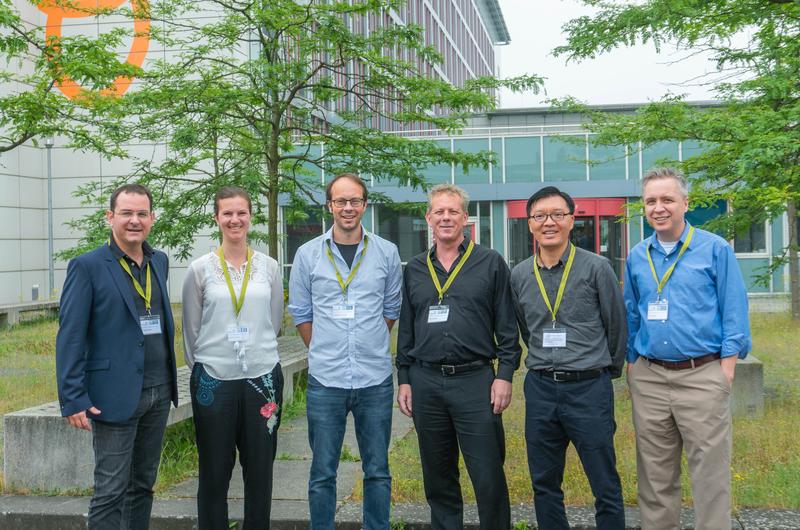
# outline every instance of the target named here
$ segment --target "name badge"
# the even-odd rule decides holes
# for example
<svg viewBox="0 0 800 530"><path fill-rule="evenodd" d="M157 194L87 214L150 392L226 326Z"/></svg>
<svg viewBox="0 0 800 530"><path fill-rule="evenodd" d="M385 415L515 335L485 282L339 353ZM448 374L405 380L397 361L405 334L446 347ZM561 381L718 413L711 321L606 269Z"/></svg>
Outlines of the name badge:
<svg viewBox="0 0 800 530"><path fill-rule="evenodd" d="M160 315L145 315L140 317L140 324L143 335L156 335L161 333Z"/></svg>
<svg viewBox="0 0 800 530"><path fill-rule="evenodd" d="M543 331L543 347L558 348L562 348L566 347L567 337L567 332L566 328L545 328Z"/></svg>
<svg viewBox="0 0 800 530"><path fill-rule="evenodd" d="M648 303L648 307L647 320L668 320L668 304L667 300L660 300Z"/></svg>
<svg viewBox="0 0 800 530"><path fill-rule="evenodd" d="M429 309L428 323L440 323L448 321L449 311L449 306L445 305L436 305L434 306L430 306Z"/></svg>
<svg viewBox="0 0 800 530"><path fill-rule="evenodd" d="M227 340L230 342L244 342L248 341L249 337L249 328L246 326L233 326L228 328L227 333Z"/></svg>
<svg viewBox="0 0 800 530"><path fill-rule="evenodd" d="M350 320L355 318L355 306L351 304L343 304L339 305L333 305L333 319L343 319Z"/></svg>

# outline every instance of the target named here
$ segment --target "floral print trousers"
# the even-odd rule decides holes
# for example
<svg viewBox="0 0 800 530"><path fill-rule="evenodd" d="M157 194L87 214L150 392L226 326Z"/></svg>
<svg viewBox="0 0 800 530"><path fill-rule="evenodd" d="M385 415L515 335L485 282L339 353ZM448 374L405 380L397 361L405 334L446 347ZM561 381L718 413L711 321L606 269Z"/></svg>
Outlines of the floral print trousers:
<svg viewBox="0 0 800 530"><path fill-rule="evenodd" d="M224 381L211 377L200 362L193 366L190 386L199 460L198 521L200 530L228 528L228 513L227 494L231 475L238 452L244 480L245 502L244 529L269 529L271 504L273 465L277 450L277 435L282 409L283 375L279 363L271 372L255 378Z"/></svg>

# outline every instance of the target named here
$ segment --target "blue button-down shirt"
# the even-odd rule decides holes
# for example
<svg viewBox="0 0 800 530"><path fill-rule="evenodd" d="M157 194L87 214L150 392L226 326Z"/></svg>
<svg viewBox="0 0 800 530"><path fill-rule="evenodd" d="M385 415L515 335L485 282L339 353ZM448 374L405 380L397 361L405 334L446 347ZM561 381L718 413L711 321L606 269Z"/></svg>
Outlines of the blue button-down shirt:
<svg viewBox="0 0 800 530"><path fill-rule="evenodd" d="M312 321L312 336L309 348L309 374L326 386L351 389L377 385L391 375L391 355L389 349L389 330L384 319L397 320L400 314L402 275L400 259L396 245L361 228L362 238L356 250L353 267L363 258L360 267L344 295L326 250L329 244L335 261L343 280L349 276L350 269L332 238L332 230L302 245L296 253L290 273L288 310L297 325ZM355 305L354 319L333 319L333 306L343 304ZM368 239L367 251L364 253L364 236Z"/></svg>
<svg viewBox="0 0 800 530"><path fill-rule="evenodd" d="M664 320L647 320L648 304L657 300L657 284L648 263L647 252L649 248L659 280L675 261L688 234L690 224L686 226L673 250L668 254L657 240L655 233L634 247L627 259L624 286L624 295L628 318L627 361L632 363L640 356L672 361L684 360L718 352L723 357L737 355L743 359L752 347L749 322L746 288L733 250L725 240L707 231L696 229L689 246L677 265L662 291L661 298L668 300L668 319Z"/></svg>

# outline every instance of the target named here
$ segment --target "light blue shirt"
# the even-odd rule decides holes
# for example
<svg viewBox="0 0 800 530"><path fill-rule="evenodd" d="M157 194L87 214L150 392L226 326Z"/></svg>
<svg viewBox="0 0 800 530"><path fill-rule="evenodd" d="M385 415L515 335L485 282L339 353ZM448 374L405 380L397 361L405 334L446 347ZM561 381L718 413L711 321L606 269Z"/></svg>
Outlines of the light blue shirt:
<svg viewBox="0 0 800 530"><path fill-rule="evenodd" d="M326 249L330 246L336 264L344 281L349 276L350 269L332 238L332 230L302 245L296 253L290 274L288 310L297 325L308 322L313 322L311 342L309 346L309 374L325 386L352 389L378 385L392 374L388 327L384 319L397 320L400 314L402 275L400 259L396 245L372 233L368 233L362 226L362 237L353 260L353 267L362 259L360 267L344 295ZM344 304L353 305L355 310L354 319L333 319L333 307ZM369 241L364 253L364 237Z"/></svg>
<svg viewBox="0 0 800 530"><path fill-rule="evenodd" d="M668 300L668 318L664 320L647 320L648 304L657 300L657 285L648 262L647 251L649 247L656 272L660 280L675 261L688 234L690 224L686 226L673 250L668 254L657 240L655 233L634 247L627 259L624 286L624 296L628 318L627 361L631 363L641 356L671 361L685 360L713 353L720 353L722 357L737 356L744 358L752 347L749 322L746 288L733 249L724 239L705 230L695 229L691 242L663 289L661 298Z"/></svg>

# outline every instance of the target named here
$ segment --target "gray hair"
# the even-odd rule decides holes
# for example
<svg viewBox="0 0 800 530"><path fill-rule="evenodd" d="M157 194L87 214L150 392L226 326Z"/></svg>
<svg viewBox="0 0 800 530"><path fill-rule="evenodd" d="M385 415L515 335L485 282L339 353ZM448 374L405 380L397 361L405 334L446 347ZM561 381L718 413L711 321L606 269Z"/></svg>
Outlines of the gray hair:
<svg viewBox="0 0 800 530"><path fill-rule="evenodd" d="M674 179L678 184L680 191L684 198L687 198L689 193L688 182L682 173L676 169L671 167L657 167L649 170L642 178L642 191L648 183L654 180L658 180L668 178Z"/></svg>
<svg viewBox="0 0 800 530"><path fill-rule="evenodd" d="M431 204L435 197L442 194L450 194L457 195L460 199L463 212L468 213L469 201L469 196L465 190L453 184L438 184L431 189L428 194L428 200L427 213L431 213Z"/></svg>

